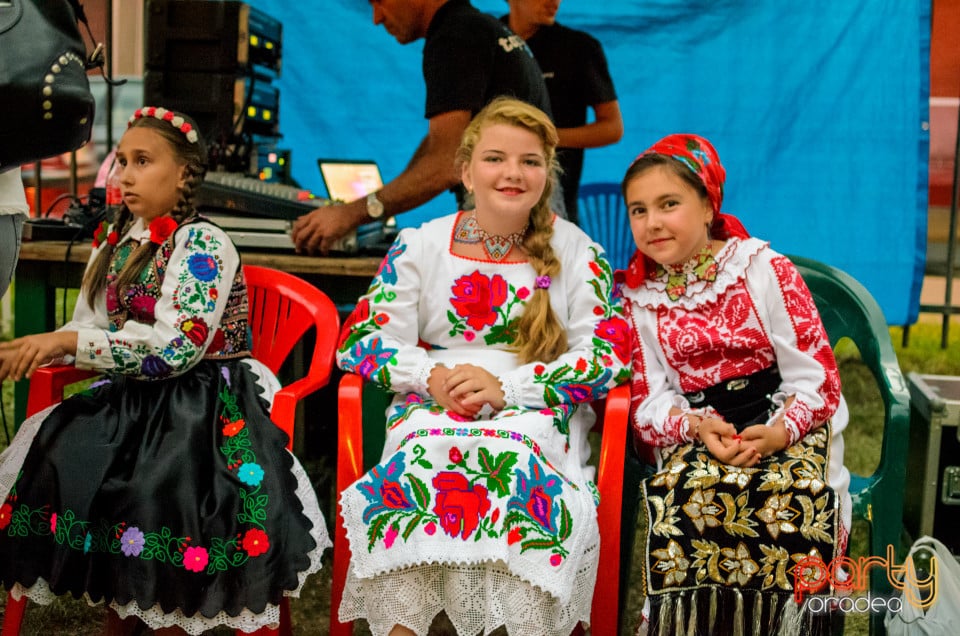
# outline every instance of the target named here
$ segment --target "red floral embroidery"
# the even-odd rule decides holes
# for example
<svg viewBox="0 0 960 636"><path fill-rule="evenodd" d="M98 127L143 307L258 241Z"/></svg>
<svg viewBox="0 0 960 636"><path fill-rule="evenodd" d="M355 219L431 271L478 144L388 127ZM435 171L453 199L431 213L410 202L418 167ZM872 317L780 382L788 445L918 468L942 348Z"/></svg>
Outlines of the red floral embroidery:
<svg viewBox="0 0 960 636"><path fill-rule="evenodd" d="M266 552L270 547L268 535L263 531L257 528L251 528L246 532L242 541L243 549L252 557L258 556Z"/></svg>
<svg viewBox="0 0 960 636"><path fill-rule="evenodd" d="M0 530L5 529L9 524L11 520L12 511L12 507L9 503L5 503L0 506Z"/></svg>
<svg viewBox="0 0 960 636"><path fill-rule="evenodd" d="M469 538L479 525L480 518L485 516L491 507L487 489L478 483L472 486L463 474L455 472L441 472L434 477L432 482L437 491L433 512L438 515L440 525L447 534L453 537L459 536L465 540Z"/></svg>
<svg viewBox="0 0 960 636"><path fill-rule="evenodd" d="M187 570L195 572L201 572L207 566L209 559L208 551L204 548L199 546L190 546L185 551L183 561L183 567Z"/></svg>
<svg viewBox="0 0 960 636"><path fill-rule="evenodd" d="M770 366L775 360L774 352L742 280L726 292L717 302L708 315L676 308L672 309L661 308L658 319L661 344L670 367L676 369L680 376L680 387L683 392L696 391L716 384L726 378L749 375Z"/></svg>
<svg viewBox="0 0 960 636"><path fill-rule="evenodd" d="M595 335L599 338L610 343L612 346L615 354L620 361L624 363L628 362L630 354L630 333L629 326L626 321L618 317L602 320L595 329Z"/></svg>
<svg viewBox="0 0 960 636"><path fill-rule="evenodd" d="M343 346L353 327L366 321L369 317L370 304L368 298L362 298L355 306L351 313L343 323L339 336L338 349Z"/></svg>
<svg viewBox="0 0 960 636"><path fill-rule="evenodd" d="M162 216L154 219L149 223L150 239L151 242L160 245L171 235L178 225L177 221L168 216Z"/></svg>
<svg viewBox="0 0 960 636"><path fill-rule="evenodd" d="M459 278L451 289L453 296L451 303L456 310L458 316L465 317L468 325L475 330L480 330L495 323L497 318L497 311L507 298L508 285L500 275L494 275L491 279L476 271L472 274Z"/></svg>
<svg viewBox="0 0 960 636"><path fill-rule="evenodd" d="M233 437L243 429L245 425L245 420L241 419L232 422L228 422L222 429L223 435L227 437Z"/></svg>
<svg viewBox="0 0 960 636"><path fill-rule="evenodd" d="M210 329L202 318L195 317L184 321L180 327L181 330L193 344L199 347L203 345L207 338Z"/></svg>

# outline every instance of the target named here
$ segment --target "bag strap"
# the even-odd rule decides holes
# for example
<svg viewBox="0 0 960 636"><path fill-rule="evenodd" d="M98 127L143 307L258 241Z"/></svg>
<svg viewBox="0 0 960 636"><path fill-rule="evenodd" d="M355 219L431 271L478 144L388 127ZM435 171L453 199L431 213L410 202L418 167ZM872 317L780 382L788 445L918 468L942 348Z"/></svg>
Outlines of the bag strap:
<svg viewBox="0 0 960 636"><path fill-rule="evenodd" d="M84 9L80 0L67 0L74 12L76 18L79 23L83 24L90 42L94 48L85 61L85 67L87 70L98 69L105 81L112 86L117 86L125 84L127 80L114 80L106 74L105 65L104 44L96 42L91 29Z"/></svg>

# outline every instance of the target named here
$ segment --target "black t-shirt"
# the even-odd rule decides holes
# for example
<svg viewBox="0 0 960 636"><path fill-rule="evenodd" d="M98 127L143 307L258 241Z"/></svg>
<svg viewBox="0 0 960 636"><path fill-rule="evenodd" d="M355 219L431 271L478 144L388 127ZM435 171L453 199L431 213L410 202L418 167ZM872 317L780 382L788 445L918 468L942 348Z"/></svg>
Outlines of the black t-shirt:
<svg viewBox="0 0 960 636"><path fill-rule="evenodd" d="M426 101L425 114L428 119L439 114L456 110L468 110L474 115L497 96L508 95L529 103L551 114L549 99L541 71L530 49L523 40L497 19L481 12L471 5L469 0L450 0L437 11L428 29L423 50L423 73L426 85Z"/></svg>
<svg viewBox="0 0 960 636"><path fill-rule="evenodd" d="M527 42L542 70L547 88L556 125L562 128L578 127L587 124L588 108L603 103L614 101L617 97L604 53L600 42L588 34L556 23L548 26L541 26ZM565 148L557 154L563 171L561 178L568 216L576 221L576 203L584 156L584 149ZM501 21L506 24L509 16L504 16Z"/></svg>

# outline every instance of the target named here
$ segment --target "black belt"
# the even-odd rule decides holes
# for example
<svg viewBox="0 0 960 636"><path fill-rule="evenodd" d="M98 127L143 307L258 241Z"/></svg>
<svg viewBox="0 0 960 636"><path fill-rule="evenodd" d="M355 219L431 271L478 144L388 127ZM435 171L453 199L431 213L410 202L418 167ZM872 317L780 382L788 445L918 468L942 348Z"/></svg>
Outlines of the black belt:
<svg viewBox="0 0 960 636"><path fill-rule="evenodd" d="M735 425L739 432L750 425L765 422L775 407L770 397L779 389L782 379L776 366L774 365L753 374L727 380L699 391L684 394L691 406L695 408L711 407L721 415L725 421Z"/></svg>

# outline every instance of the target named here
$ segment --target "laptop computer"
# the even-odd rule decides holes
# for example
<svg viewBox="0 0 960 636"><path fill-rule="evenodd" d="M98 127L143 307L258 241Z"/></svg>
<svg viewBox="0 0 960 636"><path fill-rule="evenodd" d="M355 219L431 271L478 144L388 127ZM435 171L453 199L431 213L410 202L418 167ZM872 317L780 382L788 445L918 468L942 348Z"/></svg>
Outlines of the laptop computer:
<svg viewBox="0 0 960 636"><path fill-rule="evenodd" d="M317 162L330 201L348 203L362 198L384 186L378 164L372 160L319 158ZM391 218L382 223L377 222L360 226L354 235L345 238L335 251L354 252L358 251L371 254L385 254L397 235L396 218Z"/></svg>
<svg viewBox="0 0 960 636"><path fill-rule="evenodd" d="M327 159L322 158L317 161L323 181L327 191L328 198L334 201L348 203L364 197L371 192L378 190L384 185L378 165L373 160Z"/></svg>

